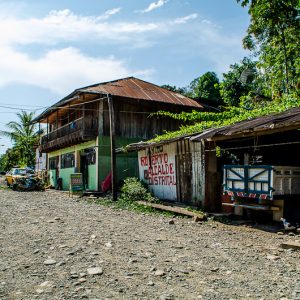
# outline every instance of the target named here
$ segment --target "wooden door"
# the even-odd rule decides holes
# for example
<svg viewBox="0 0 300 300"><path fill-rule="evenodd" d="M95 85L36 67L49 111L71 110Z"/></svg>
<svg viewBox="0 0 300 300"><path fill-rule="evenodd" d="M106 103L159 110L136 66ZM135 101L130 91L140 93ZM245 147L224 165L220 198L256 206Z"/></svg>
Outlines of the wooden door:
<svg viewBox="0 0 300 300"><path fill-rule="evenodd" d="M191 153L183 153L185 154L180 154L176 155L175 160L176 158L176 172L177 192L177 197L178 201L182 202L187 204L192 202L192 157Z"/></svg>

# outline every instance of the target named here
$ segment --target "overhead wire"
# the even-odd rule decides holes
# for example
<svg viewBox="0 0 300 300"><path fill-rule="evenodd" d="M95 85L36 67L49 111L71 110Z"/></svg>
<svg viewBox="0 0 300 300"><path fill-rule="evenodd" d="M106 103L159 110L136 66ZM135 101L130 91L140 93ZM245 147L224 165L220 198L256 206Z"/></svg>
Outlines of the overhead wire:
<svg viewBox="0 0 300 300"><path fill-rule="evenodd" d="M13 107L4 105L0 105L1 108L11 109L14 110L18 110L31 111L35 111L43 109L43 108L36 109L32 109L20 107Z"/></svg>
<svg viewBox="0 0 300 300"><path fill-rule="evenodd" d="M44 108L48 106L34 105L21 104L11 103L1 103L0 101L0 105L15 106L20 106L29 107Z"/></svg>
<svg viewBox="0 0 300 300"><path fill-rule="evenodd" d="M226 148L221 147L221 150L238 150L243 149L256 148L267 147L278 146L289 145L296 144L300 144L300 141L296 141L298 142L292 142L276 143L270 144L254 145L235 147L224 147ZM204 151L207 152L214 152L217 150L215 149L208 149Z"/></svg>
<svg viewBox="0 0 300 300"><path fill-rule="evenodd" d="M32 109L19 107L14 107L7 105L2 105L0 102L0 107L15 110L20 110L31 111L35 112L44 109L46 113L47 109L49 111L53 110L54 111L60 109L64 110L81 111L90 111L94 112L94 111L98 112L98 108L84 108L82 107L78 108L76 107L96 102L99 102L99 100L103 100L108 98L106 97L102 97L100 98L94 99L92 100L79 103L71 104L67 104L63 106L32 106L28 105L28 107L36 107L36 109ZM154 113L153 111L149 112L145 111L128 111L124 110L122 111L118 111L118 113L142 114L146 114L149 115ZM109 109L105 109L102 111L106 112L109 112ZM13 112L8 112L11 113Z"/></svg>
<svg viewBox="0 0 300 300"><path fill-rule="evenodd" d="M76 108L79 106L83 106L83 105L92 103L97 102L101 100L107 99L107 97L103 97L81 103L69 104L71 105L57 106L30 106L31 107L36 107L36 109L28 109L20 107L14 107L7 105L2 105L0 102L0 107L16 110L36 111L43 109L48 110L53 110L62 109L76 111L98 111L98 109L96 108ZM119 111L119 113L124 113L143 114L151 114L154 112L136 111ZM106 109L102 111L109 112L108 108L106 111Z"/></svg>

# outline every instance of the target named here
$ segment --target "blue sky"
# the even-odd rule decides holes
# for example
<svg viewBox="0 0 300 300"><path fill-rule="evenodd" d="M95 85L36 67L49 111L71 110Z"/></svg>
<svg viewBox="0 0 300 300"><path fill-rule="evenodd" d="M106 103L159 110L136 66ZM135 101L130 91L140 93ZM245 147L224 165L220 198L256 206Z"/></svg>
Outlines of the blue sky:
<svg viewBox="0 0 300 300"><path fill-rule="evenodd" d="M43 107L49 106L79 87L129 76L135 76L159 85L166 84L186 86L195 78L208 71L214 71L220 76L229 69L229 65L242 59L247 53L242 48L241 41L249 24L249 17L245 8L241 8L234 0L90 0L82 1L66 0L36 1L32 0L22 1L0 1L0 130L5 129L5 123L16 119L15 114L20 108L31 110L36 109L38 114ZM11 144L6 138L0 138L0 155Z"/></svg>

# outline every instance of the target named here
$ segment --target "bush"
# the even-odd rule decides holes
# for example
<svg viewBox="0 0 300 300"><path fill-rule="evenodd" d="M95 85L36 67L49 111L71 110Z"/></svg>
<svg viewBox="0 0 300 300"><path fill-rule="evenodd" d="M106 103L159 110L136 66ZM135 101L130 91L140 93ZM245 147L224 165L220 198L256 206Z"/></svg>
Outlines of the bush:
<svg viewBox="0 0 300 300"><path fill-rule="evenodd" d="M121 189L121 191L120 200L132 202L137 201L146 201L153 202L157 200L156 198L152 196L143 183L136 178L134 177L129 177L124 180L124 183Z"/></svg>

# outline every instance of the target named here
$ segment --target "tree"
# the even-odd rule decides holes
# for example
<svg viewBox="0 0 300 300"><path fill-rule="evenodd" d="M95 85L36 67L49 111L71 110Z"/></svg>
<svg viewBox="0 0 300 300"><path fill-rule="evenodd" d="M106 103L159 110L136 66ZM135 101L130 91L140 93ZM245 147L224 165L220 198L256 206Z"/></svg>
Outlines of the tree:
<svg viewBox="0 0 300 300"><path fill-rule="evenodd" d="M215 72L206 72L206 73L199 77L193 80L190 84L188 90L188 95L193 98L198 98L206 100L212 104L212 105L221 103L221 97L219 87L219 80Z"/></svg>
<svg viewBox="0 0 300 300"><path fill-rule="evenodd" d="M13 167L19 164L19 161L21 161L21 153L19 150L19 149L12 147L14 148L7 149L5 154L1 155L0 160L0 170L3 171L8 171Z"/></svg>
<svg viewBox="0 0 300 300"><path fill-rule="evenodd" d="M288 93L296 89L299 84L300 72L300 51L299 45L300 41L299 37L300 27L300 17L299 19L300 4L299 0L237 0L243 7L248 6L248 11L251 17L251 21L247 31L247 35L243 41L244 47L255 52L259 59L260 66L264 69L265 76L270 88L273 93L284 92Z"/></svg>
<svg viewBox="0 0 300 300"><path fill-rule="evenodd" d="M184 88L173 86L166 84L167 85L162 85L161 87L170 91L178 93L184 95L186 94L186 88Z"/></svg>
<svg viewBox="0 0 300 300"><path fill-rule="evenodd" d="M223 80L220 84L220 92L223 99L226 104L230 106L239 106L242 97L250 96L251 97L260 96L264 98L268 96L265 90L263 79L263 75L262 75L257 68L257 63L248 58L245 57L240 63L236 63L230 66L230 70L226 73L223 74Z"/></svg>
<svg viewBox="0 0 300 300"><path fill-rule="evenodd" d="M32 124L34 113L30 112L21 111L20 113L17 113L19 120L18 122L14 121L10 122L6 125L8 127L8 131L0 131L0 135L10 138L13 143L13 147L11 150L15 152L19 152L19 157L16 158L17 155L7 156L8 159L13 160L18 160L11 163L14 165L18 164L23 165L34 165L35 161L35 153L34 148L37 143L38 139L38 135L35 129L35 125Z"/></svg>

